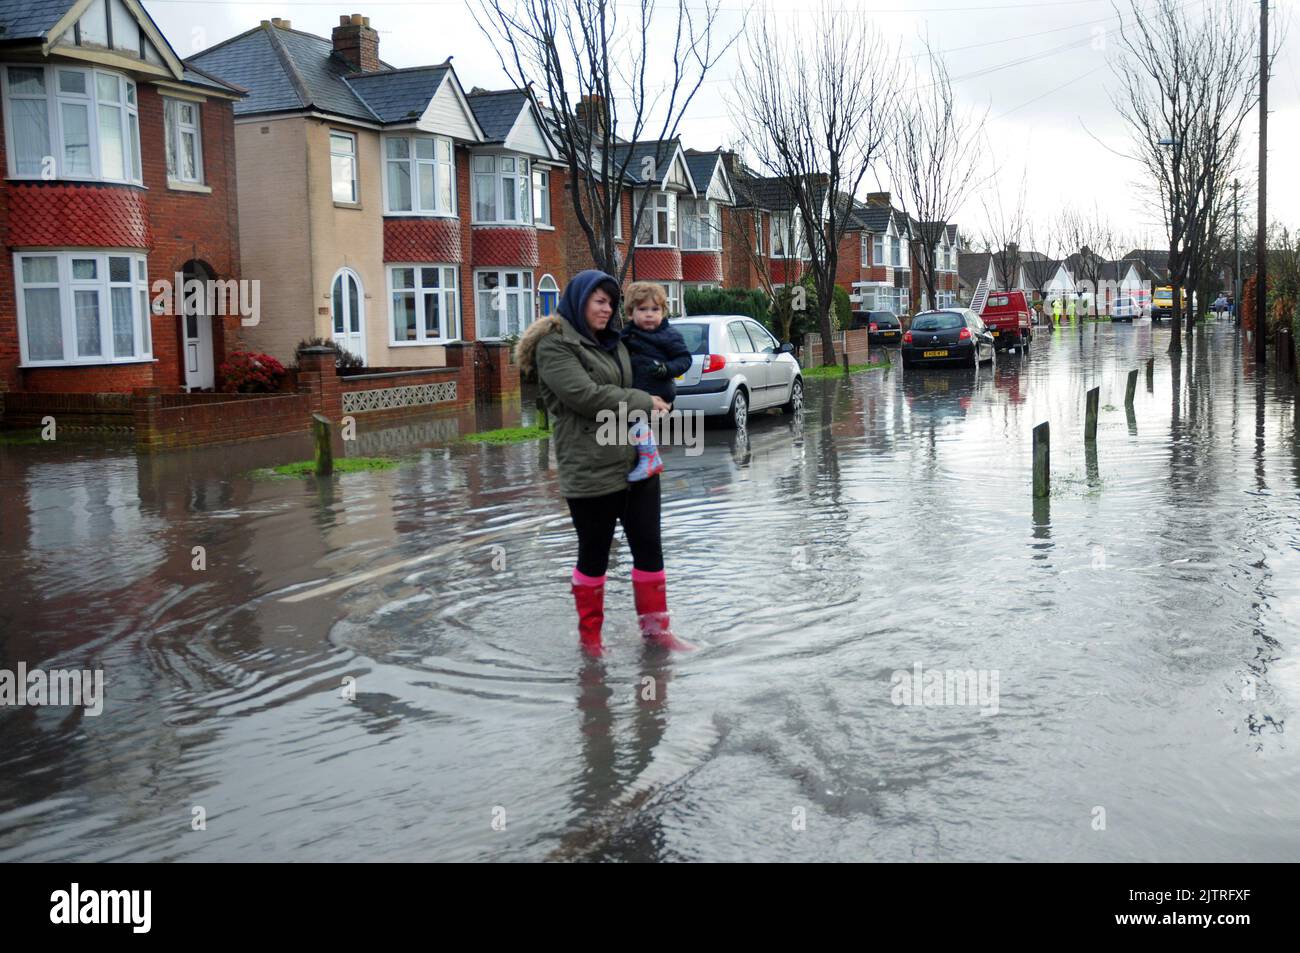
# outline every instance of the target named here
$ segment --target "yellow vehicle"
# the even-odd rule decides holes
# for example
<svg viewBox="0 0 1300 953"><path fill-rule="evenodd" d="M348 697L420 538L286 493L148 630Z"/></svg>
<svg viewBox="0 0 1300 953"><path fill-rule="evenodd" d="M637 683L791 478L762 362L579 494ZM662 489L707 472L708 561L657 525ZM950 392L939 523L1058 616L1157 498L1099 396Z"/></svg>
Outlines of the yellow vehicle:
<svg viewBox="0 0 1300 953"><path fill-rule="evenodd" d="M1152 297L1151 317L1153 322L1173 316L1173 291L1172 286L1159 286L1154 289ZM1185 310L1187 300L1186 289L1180 287L1180 300Z"/></svg>

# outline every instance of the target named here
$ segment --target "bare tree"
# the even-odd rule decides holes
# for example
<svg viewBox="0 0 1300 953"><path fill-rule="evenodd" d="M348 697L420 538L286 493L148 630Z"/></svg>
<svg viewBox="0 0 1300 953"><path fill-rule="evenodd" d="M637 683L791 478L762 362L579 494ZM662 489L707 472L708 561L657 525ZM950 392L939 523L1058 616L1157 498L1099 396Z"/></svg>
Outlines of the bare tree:
<svg viewBox="0 0 1300 953"><path fill-rule="evenodd" d="M1026 239L1031 249L1021 252L1021 261L1027 281L1042 303L1045 314L1051 315L1047 292L1047 287L1055 275L1063 257L1064 244L1061 238L1061 232L1058 224L1030 217L1026 230Z"/></svg>
<svg viewBox="0 0 1300 953"><path fill-rule="evenodd" d="M984 151L981 147L987 114L958 111L948 71L943 59L925 41L928 71L916 74L929 80L898 97L896 125L897 135L886 156L892 183L902 206L920 225L914 240L922 252L913 260L930 307L934 307L936 287L936 248L967 195L976 186L979 167Z"/></svg>
<svg viewBox="0 0 1300 953"><path fill-rule="evenodd" d="M721 39L714 34L721 0L704 0L688 5L687 0L637 0L631 5L613 0L479 0L481 28L498 51L503 68L517 86L531 88L546 97L548 132L567 169L573 210L588 243L595 267L623 279L632 256L621 257L616 244L625 191L634 195L632 230L626 240L634 242L652 190L640 187L659 181L671 159L666 145L639 154L628 144L643 141L665 144L676 137L679 124L707 75L739 35ZM657 82L656 72L667 74L663 83ZM659 38L675 40L671 48Z"/></svg>
<svg viewBox="0 0 1300 953"><path fill-rule="evenodd" d="M1022 264L1022 252L1028 224L1026 210L1026 182L1023 175L1014 205L1008 206L1005 202L994 178L994 201L990 202L986 196L982 201L987 225L981 237L986 249L994 258L995 274L1003 290L1011 290L1017 281Z"/></svg>
<svg viewBox="0 0 1300 953"><path fill-rule="evenodd" d="M892 55L882 55L886 44L861 11L836 8L827 0L809 15L803 12L793 27L778 22L770 9L752 16L736 90L736 119L757 171L780 182L787 195L792 230L802 233L784 251L799 257L802 242L815 285L824 364L836 361L830 321L840 243L852 219L856 192L878 157L889 132L888 109L896 73Z"/></svg>
<svg viewBox="0 0 1300 953"><path fill-rule="evenodd" d="M1061 222L1064 239L1072 257L1073 271L1077 283L1085 286L1087 293L1091 294L1095 313L1102 313L1102 308L1098 306L1105 286L1108 258L1115 245L1114 229L1095 205L1089 213L1068 208L1063 212Z"/></svg>
<svg viewBox="0 0 1300 953"><path fill-rule="evenodd" d="M1170 352L1182 352L1182 291L1188 282L1196 246L1222 198L1225 172L1233 166L1239 148L1242 124L1258 99L1258 77L1253 57L1257 42L1256 26L1250 8L1223 0L1204 0L1193 6L1185 0L1129 0L1130 14L1110 63L1119 83L1111 98L1132 132L1135 156L1157 188L1169 247L1168 265L1175 309Z"/></svg>

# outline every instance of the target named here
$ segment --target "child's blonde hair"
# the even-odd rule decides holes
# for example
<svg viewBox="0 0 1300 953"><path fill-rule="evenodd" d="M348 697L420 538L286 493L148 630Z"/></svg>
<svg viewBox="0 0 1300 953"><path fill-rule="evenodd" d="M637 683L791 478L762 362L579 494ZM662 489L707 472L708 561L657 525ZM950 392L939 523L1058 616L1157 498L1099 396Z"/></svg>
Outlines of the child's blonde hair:
<svg viewBox="0 0 1300 953"><path fill-rule="evenodd" d="M624 297L626 313L630 316L637 306L648 301L654 301L667 316L667 297L665 289L658 283L643 281L636 281L628 285Z"/></svg>

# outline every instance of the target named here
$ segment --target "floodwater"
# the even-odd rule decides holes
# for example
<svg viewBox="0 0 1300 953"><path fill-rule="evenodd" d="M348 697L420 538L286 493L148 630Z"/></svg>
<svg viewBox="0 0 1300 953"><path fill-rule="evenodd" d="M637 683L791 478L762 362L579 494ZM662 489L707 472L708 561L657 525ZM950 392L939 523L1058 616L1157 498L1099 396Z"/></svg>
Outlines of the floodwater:
<svg viewBox="0 0 1300 953"><path fill-rule="evenodd" d="M625 543L617 540L607 596L606 659L594 663L579 656L568 580L576 545L543 443L498 447L455 443L455 423L429 422L361 435L349 453L398 455L401 467L333 479L251 479L248 468L306 457L303 440L145 458L113 445L0 446L0 668L103 669L106 700L98 718L74 708L26 707L0 711L0 860L1293 860L1300 856L1300 748L1285 733L1299 702L1300 461L1291 388L1258 378L1230 325L1210 326L1175 365L1166 353L1169 330L1142 324L1042 333L1030 357L1003 354L993 370L868 373L809 385L804 417L757 416L741 438L709 428L700 455L669 449L663 483L668 594L678 633L701 648L667 660L638 645ZM1031 501L1031 427L1052 423L1053 496L1046 507ZM1101 386L1101 422L1094 453L1083 442L1084 391ZM970 692L907 692L949 672L972 672ZM1132 416L1124 411L1125 374L1152 353L1155 373L1140 376Z"/></svg>

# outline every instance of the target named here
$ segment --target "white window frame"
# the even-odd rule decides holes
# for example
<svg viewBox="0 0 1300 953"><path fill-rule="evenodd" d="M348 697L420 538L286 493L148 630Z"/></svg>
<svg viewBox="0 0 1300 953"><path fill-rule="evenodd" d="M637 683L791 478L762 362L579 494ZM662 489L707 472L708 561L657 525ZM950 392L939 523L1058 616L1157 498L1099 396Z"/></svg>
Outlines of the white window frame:
<svg viewBox="0 0 1300 953"><path fill-rule="evenodd" d="M551 218L550 170L533 164L532 178L533 224L539 228L554 228Z"/></svg>
<svg viewBox="0 0 1300 953"><path fill-rule="evenodd" d="M359 195L358 138L355 133L330 128L329 132L331 183L331 193L333 201L342 204L357 204L360 199ZM351 167L351 199L340 199L335 191L339 183L335 178L335 158L345 158L349 160ZM351 144L351 152L347 153L336 151L335 144L335 137L348 139Z"/></svg>
<svg viewBox="0 0 1300 953"><path fill-rule="evenodd" d="M471 158L471 207L473 224L508 225L531 225L533 197L530 159L516 153L488 153L476 152ZM484 190L490 190L491 217L480 217L480 196ZM502 214L507 193L513 194L516 210L516 218L506 218ZM491 170L480 169L483 164L491 165ZM507 162L513 163L513 169L506 169Z"/></svg>
<svg viewBox="0 0 1300 953"><path fill-rule="evenodd" d="M676 193L667 191L651 192L643 210L636 238L636 247L677 247L679 236ZM639 206L640 198L633 192L633 200Z"/></svg>
<svg viewBox="0 0 1300 953"><path fill-rule="evenodd" d="M200 103L194 101L163 97L165 134L164 138L168 170L167 174L169 183L177 182L204 185L204 171L201 128L202 116ZM193 177L183 175L183 151L181 147L185 135L191 135L194 141L195 173ZM186 123L180 120L183 106L192 107L196 120L192 123Z"/></svg>
<svg viewBox="0 0 1300 953"><path fill-rule="evenodd" d="M865 232L860 233L860 267L866 269L869 265L869 250L870 246L869 235Z"/></svg>
<svg viewBox="0 0 1300 953"><path fill-rule="evenodd" d="M805 239L802 217L797 210L787 212L770 212L770 259L786 259L807 258L807 243ZM789 220L794 223L791 238L792 248L785 248L786 224ZM780 244L782 254L776 253Z"/></svg>
<svg viewBox="0 0 1300 953"><path fill-rule="evenodd" d="M683 312L683 299L682 282L672 281L666 281L661 283L665 290L667 301L665 317L682 316Z"/></svg>
<svg viewBox="0 0 1300 953"><path fill-rule="evenodd" d="M459 265L444 262L426 263L389 263L385 264L388 299L389 346L400 347L439 345L459 341L462 329L459 288ZM416 320L416 340L397 339L395 321L395 298L398 293L413 295ZM430 291L439 297L445 317L442 336L429 337L427 329L426 295ZM450 275L451 285L424 286L422 269L437 268L439 280L444 282ZM412 269L412 288L399 288L395 287L395 271Z"/></svg>
<svg viewBox="0 0 1300 953"><path fill-rule="evenodd" d="M13 262L21 363L23 367L57 367L140 363L153 360L147 267L147 257L136 249L85 249L84 248L13 252ZM63 358L34 360L29 355L26 306L26 290L55 287L59 290L60 327L63 350ZM100 355L81 357L77 355L75 296L76 290L97 290L99 303ZM131 290L133 351L129 356L113 356L112 289L124 287ZM23 276L23 258L57 258L58 282L25 282ZM131 279L112 282L109 269L109 258L127 257L131 263ZM72 259L92 259L96 261L96 277L92 279L73 279Z"/></svg>
<svg viewBox="0 0 1300 953"><path fill-rule="evenodd" d="M124 74L111 70L63 64L2 63L0 67L0 84L5 122L7 171L10 178L40 180L45 178L42 168L23 172L18 171L15 147L17 136L13 126L14 100L39 101L42 97L30 94L20 96L12 92L9 76L10 69L41 70L43 75L46 127L46 154L55 160L55 178L63 180L110 182L143 185L137 83ZM65 149L62 108L63 104L86 107L90 174L69 174L64 168ZM104 160L100 139L101 113L105 109L117 110L122 146L123 177L111 177L103 174ZM85 94L61 93L58 86L60 72L77 73L84 77ZM99 100L99 81L100 77L111 77L117 85L118 99L115 103Z"/></svg>
<svg viewBox="0 0 1300 953"><path fill-rule="evenodd" d="M473 271L473 298L475 306L475 332L477 340L501 340L514 334L520 334L536 317L536 291L532 271L528 269L517 269L481 268ZM481 306L483 295L495 297L501 307L497 309L499 334L486 336L483 332L486 309ZM521 298L517 311L523 322L516 331L507 325L508 301L511 297ZM496 289L480 289L480 277L490 274L497 275L498 284ZM520 283L514 288L507 287L507 276L516 276Z"/></svg>
<svg viewBox="0 0 1300 953"><path fill-rule="evenodd" d="M381 137L382 189L385 215L435 217L455 217L457 213L457 196L454 143L449 137L411 134L392 134ZM408 170L411 200L411 208L395 208L390 190L390 165L406 164ZM425 209L420 200L420 166L432 166L434 207ZM389 141L404 139L407 143L407 157L389 157ZM433 144L433 158L419 158L416 140L430 140ZM444 149L446 158L439 156Z"/></svg>
<svg viewBox="0 0 1300 953"><path fill-rule="evenodd" d="M763 241L762 241L764 230L762 227L762 219L761 212L754 210L754 228L756 239L755 252L760 258L763 254Z"/></svg>
<svg viewBox="0 0 1300 953"><path fill-rule="evenodd" d="M682 250L703 251L721 251L721 210L718 202L707 198L689 199L683 198L678 201L678 215Z"/></svg>

